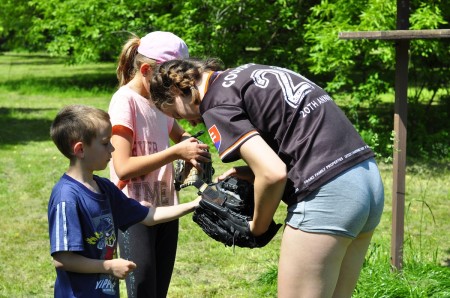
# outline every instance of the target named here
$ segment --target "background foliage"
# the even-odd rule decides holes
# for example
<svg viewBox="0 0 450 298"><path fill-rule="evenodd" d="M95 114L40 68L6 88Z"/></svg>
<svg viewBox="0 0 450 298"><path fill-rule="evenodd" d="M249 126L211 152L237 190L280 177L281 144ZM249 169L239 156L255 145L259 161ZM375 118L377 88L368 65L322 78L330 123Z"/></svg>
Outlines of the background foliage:
<svg viewBox="0 0 450 298"><path fill-rule="evenodd" d="M336 98L340 97L347 102L345 112L372 148L381 156L389 158L392 152L392 111L395 59L395 42L370 40L338 40L338 33L342 31L381 30L396 30L396 0L365 0L357 1L335 0L220 0L191 0L185 1L171 0L133 1L111 0L86 0L81 2L76 0L1 0L3 5L0 11L0 50L46 51L54 55L70 58L68 63L85 63L95 61L114 61L130 31L144 37L146 33L156 30L171 31L183 38L189 45L191 56L202 57L211 56L220 57L228 68L250 62L277 65L298 71L321 85ZM428 159L450 159L449 131L450 95L448 80L450 76L450 39L412 40L410 51L409 97L408 150L410 156ZM441 0L420 1L410 0L410 29L432 29L447 28L450 17L450 2Z"/></svg>

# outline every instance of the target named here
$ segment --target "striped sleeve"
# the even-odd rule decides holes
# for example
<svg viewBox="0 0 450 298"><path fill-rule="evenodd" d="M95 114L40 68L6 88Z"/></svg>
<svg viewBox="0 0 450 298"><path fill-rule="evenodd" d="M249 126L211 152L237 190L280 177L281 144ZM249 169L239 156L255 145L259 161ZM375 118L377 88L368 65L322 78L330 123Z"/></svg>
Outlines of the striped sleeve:
<svg viewBox="0 0 450 298"><path fill-rule="evenodd" d="M81 251L84 249L82 235L82 231L75 204L63 201L62 201L52 207L49 213L49 222L51 254L62 251Z"/></svg>

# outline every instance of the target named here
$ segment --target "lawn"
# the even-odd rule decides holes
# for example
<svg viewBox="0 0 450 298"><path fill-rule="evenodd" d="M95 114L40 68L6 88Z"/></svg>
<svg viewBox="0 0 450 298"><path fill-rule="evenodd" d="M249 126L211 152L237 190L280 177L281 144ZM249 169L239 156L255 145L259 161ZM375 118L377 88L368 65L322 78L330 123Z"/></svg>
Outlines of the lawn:
<svg viewBox="0 0 450 298"><path fill-rule="evenodd" d="M73 103L86 104L106 109L117 84L114 62L71 66L64 64L64 60L43 55L25 55L14 53L0 54L0 264L0 297L52 297L55 274L49 251L47 224L47 204L51 188L67 168L67 161L57 150L48 137L50 122L62 106ZM408 164L406 180L406 196L404 258L404 269L397 273L390 267L392 164L380 164L386 195L386 204L382 220L373 239L354 297L450 297L450 186L449 164L432 165ZM276 275L281 231L269 245L261 249L246 249L225 247L207 237L188 215L181 219L178 253L168 297L276 297ZM216 153L213 149L215 173L221 173L230 166L219 161ZM195 195L194 189L183 189L180 194L182 201L191 200ZM275 216L275 221L283 222L286 206L281 204ZM107 176L109 171L103 171L97 174ZM122 285L122 297L127 297Z"/></svg>

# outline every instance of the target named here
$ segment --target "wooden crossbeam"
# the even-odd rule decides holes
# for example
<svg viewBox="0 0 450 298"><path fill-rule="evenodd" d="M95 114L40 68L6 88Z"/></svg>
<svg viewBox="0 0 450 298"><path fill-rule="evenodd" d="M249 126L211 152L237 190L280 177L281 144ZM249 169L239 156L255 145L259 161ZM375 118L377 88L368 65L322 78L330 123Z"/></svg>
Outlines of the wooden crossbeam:
<svg viewBox="0 0 450 298"><path fill-rule="evenodd" d="M416 39L423 39L446 38L450 38L450 29L430 29L428 30L401 30L379 31L368 31L346 32L340 32L338 36L340 40L341 39L360 39L393 40L398 40L405 39L409 40Z"/></svg>
<svg viewBox="0 0 450 298"><path fill-rule="evenodd" d="M408 53L410 40L417 39L450 38L450 29L409 30L409 0L397 0L397 22L396 26L397 30L381 31L372 31L340 32L338 38L347 40L351 39L355 40L359 39L376 40L392 40L396 41L396 60L395 93L394 128L395 136L394 145L392 207L392 228L391 251L391 263L396 269L401 270L403 262L404 220L405 194L406 157L407 119L407 100L408 78Z"/></svg>

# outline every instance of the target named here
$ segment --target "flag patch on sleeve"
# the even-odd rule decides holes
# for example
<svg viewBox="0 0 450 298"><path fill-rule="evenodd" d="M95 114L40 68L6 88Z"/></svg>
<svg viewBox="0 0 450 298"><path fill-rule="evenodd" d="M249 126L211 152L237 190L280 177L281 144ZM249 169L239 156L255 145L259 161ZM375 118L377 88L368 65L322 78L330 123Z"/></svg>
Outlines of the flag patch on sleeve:
<svg viewBox="0 0 450 298"><path fill-rule="evenodd" d="M219 131L215 124L213 126L208 129L208 130L210 137L214 144L218 152L221 144L221 136Z"/></svg>

